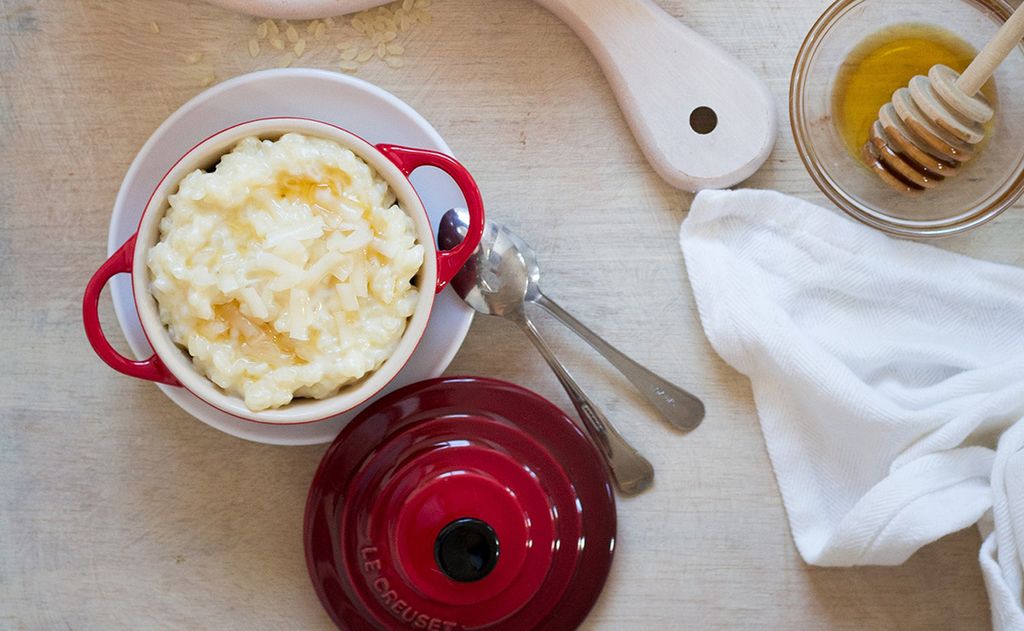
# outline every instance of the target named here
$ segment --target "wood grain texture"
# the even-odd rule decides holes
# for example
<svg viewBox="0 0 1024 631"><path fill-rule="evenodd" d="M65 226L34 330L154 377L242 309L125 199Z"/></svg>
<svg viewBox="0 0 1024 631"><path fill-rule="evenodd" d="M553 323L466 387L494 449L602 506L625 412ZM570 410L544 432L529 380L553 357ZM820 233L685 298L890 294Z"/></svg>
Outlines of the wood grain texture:
<svg viewBox="0 0 1024 631"><path fill-rule="evenodd" d="M80 298L87 278L103 260L111 204L133 154L164 118L199 90L208 72L221 79L272 65L245 50L256 22L202 3L165 0L0 0L0 350L0 630L330 629L306 577L301 541L302 510L309 481L325 448L271 448L222 435L176 409L155 387L113 374L90 351L80 325ZM589 630L707 629L970 630L989 628L987 603L977 562L978 535L971 529L930 545L899 568L817 569L802 564L792 542L753 408L748 382L716 357L701 332L677 243L677 229L691 200L656 176L640 152L597 65L570 30L529 0L434 0L434 21L411 32L403 69L370 63L358 74L399 95L433 123L476 176L494 217L517 231L539 251L546 292L623 351L704 398L709 412L703 427L684 437L665 428L594 354L545 316L538 322L598 403L659 471L653 492L619 503L620 540L608 587L584 627ZM722 45L765 77L783 113L791 64L803 35L825 5L824 0L659 0L669 12ZM449 372L496 376L524 384L570 409L553 376L522 334L503 321L479 318ZM977 232L942 242L941 247L1006 263L1024 264L1024 207L1019 206ZM785 121L767 167L747 182L825 203L798 160ZM327 61L308 53L302 62L327 67ZM108 299L104 299L106 325L115 332ZM192 66L182 60L195 51L204 57Z"/></svg>

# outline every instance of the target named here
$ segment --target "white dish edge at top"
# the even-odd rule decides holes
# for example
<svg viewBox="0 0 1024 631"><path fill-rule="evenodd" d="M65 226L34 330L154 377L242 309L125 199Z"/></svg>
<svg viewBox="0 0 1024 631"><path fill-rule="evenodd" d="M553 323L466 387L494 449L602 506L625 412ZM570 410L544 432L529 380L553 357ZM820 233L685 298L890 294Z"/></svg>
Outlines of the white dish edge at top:
<svg viewBox="0 0 1024 631"><path fill-rule="evenodd" d="M207 0L212 4L220 6L227 9L261 17L281 19L291 19L300 20L331 17L360 11L389 3L392 0Z"/></svg>
<svg viewBox="0 0 1024 631"><path fill-rule="evenodd" d="M115 251L135 232L142 210L158 181L180 156L202 139L237 122L270 116L304 116L336 124L374 143L388 142L452 153L437 131L411 107L388 92L357 78L328 71L309 69L280 69L255 72L230 79L197 95L168 117L146 141L129 168L116 197L108 237L108 255ZM203 422L226 433L255 442L283 445L306 445L330 442L351 418L369 403L331 419L307 424L271 425L239 419L213 408L183 388L157 384L176 405ZM472 323L473 313L450 288L438 295L426 331L415 353L400 373L378 396L414 382L440 375L455 356ZM444 174L432 169L420 169L410 177L423 202L435 231L441 216L449 208L465 204L456 185ZM153 354L136 315L129 276L121 274L110 282L116 317L132 351L140 358Z"/></svg>

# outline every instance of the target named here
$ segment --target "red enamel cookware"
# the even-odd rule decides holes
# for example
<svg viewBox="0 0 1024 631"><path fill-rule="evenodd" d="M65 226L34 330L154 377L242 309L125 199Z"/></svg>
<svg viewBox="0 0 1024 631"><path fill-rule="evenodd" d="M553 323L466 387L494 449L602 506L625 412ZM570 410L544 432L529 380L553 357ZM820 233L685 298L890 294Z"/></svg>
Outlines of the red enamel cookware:
<svg viewBox="0 0 1024 631"><path fill-rule="evenodd" d="M137 232L94 273L86 288L83 304L83 320L87 336L96 354L114 370L138 378L185 388L217 409L246 420L274 424L307 423L334 417L370 400L396 377L414 352L426 328L437 293L443 289L476 248L483 230L484 210L480 192L469 172L452 157L428 150L390 145L373 145L345 129L326 122L296 117L271 117L242 122L202 139L174 164L155 187L140 220ZM252 137L275 140L289 131L332 140L356 154L387 182L401 205L413 221L418 242L425 248L425 260L416 278L421 291L413 314L409 319L399 345L383 365L363 379L324 399L297 398L283 407L254 412L239 397L220 388L197 369L186 352L175 344L159 316L158 306L150 291L150 277L146 254L159 240L160 223L169 206L168 197L176 191L181 180L196 169L210 169L243 138ZM471 212L473 226L466 243L447 251L437 248L427 212L408 176L420 167L435 167L447 173L458 185ZM106 283L117 273L131 273L133 295L142 328L155 354L141 361L124 357L112 347L101 329L98 312L99 298Z"/></svg>
<svg viewBox="0 0 1024 631"><path fill-rule="evenodd" d="M613 493L599 454L574 422L551 403L524 388L492 379L462 377L437 379L414 384L382 398L351 422L327 451L313 481L306 506L304 536L308 569L320 600L338 627L353 631L420 629L447 631L467 629L512 631L573 629L584 619L601 591L611 565L615 541L616 517Z"/></svg>

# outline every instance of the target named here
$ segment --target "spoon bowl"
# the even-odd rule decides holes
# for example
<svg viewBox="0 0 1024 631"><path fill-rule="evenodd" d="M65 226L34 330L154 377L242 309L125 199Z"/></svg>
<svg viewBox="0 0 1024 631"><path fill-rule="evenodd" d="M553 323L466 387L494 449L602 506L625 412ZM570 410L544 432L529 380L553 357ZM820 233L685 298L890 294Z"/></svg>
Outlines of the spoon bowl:
<svg viewBox="0 0 1024 631"><path fill-rule="evenodd" d="M506 231L500 225L487 221L477 251L467 262L462 271L452 279L451 284L457 293L475 310L486 315L507 316L521 311L531 282L527 269L527 263ZM446 250L456 247L464 239L468 229L468 214L460 209L448 211L442 218L438 234L439 247Z"/></svg>

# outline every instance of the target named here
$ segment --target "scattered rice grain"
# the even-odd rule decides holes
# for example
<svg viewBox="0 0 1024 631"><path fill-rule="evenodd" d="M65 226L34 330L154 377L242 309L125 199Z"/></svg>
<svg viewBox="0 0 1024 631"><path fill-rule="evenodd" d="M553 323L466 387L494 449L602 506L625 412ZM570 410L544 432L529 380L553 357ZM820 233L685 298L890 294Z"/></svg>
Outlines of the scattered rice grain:
<svg viewBox="0 0 1024 631"><path fill-rule="evenodd" d="M155 34L159 34L160 32L160 28L158 24L154 21L155 22L150 22L149 27L151 32Z"/></svg>
<svg viewBox="0 0 1024 631"><path fill-rule="evenodd" d="M202 87L208 87L212 85L216 81L216 77L213 73L209 73L203 76L201 83Z"/></svg>
<svg viewBox="0 0 1024 631"><path fill-rule="evenodd" d="M247 42L250 56L255 59L263 52L260 40L266 40L271 49L285 53L278 62L281 67L288 67L312 48L307 35L319 42L335 25L343 28L336 33L342 38L334 44L340 53L339 67L342 71L353 72L376 56L392 68L403 67L404 61L396 58L405 53L404 34L417 23L430 24L433 18L425 9L431 5L431 0L394 0L389 4L365 10L340 20L330 17L291 24L288 20L264 20L256 25L255 36ZM193 53L186 56L186 61L191 64L199 63L203 53ZM154 21L150 27L153 32L159 32L159 28Z"/></svg>
<svg viewBox="0 0 1024 631"><path fill-rule="evenodd" d="M192 65L199 63L202 60L203 54L202 52L193 52L184 56L184 59L187 64Z"/></svg>

